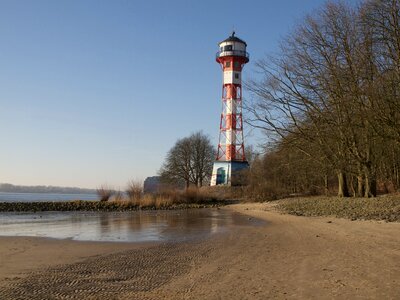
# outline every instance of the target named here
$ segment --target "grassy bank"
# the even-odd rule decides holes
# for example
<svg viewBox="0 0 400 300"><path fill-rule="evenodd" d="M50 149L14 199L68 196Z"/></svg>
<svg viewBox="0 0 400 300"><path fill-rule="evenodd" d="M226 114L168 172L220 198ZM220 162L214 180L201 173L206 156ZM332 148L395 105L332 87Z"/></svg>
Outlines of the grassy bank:
<svg viewBox="0 0 400 300"><path fill-rule="evenodd" d="M228 204L226 201L210 200L196 203L186 203L164 204L155 202L145 205L141 205L131 201L112 201L108 202L94 201L77 201L55 202L30 202L0 203L0 212L32 212L55 211L125 211L148 210L162 209L166 210L181 209L216 207Z"/></svg>
<svg viewBox="0 0 400 300"><path fill-rule="evenodd" d="M0 202L0 212L32 212L55 211L122 211L153 210L157 209L168 210L198 208L217 207L233 203L232 202L206 191L195 188L191 188L183 191L177 190L166 190L162 192L154 194L148 193L144 195L141 183L131 182L125 193L108 188L102 187L97 190L99 201L84 201L78 200L74 201L52 202Z"/></svg>
<svg viewBox="0 0 400 300"><path fill-rule="evenodd" d="M290 214L300 216L332 216L354 220L358 219L363 220L384 220L389 222L400 221L400 195L394 196L385 196L374 198L349 198L327 197L293 198L280 200L277 206L278 210Z"/></svg>

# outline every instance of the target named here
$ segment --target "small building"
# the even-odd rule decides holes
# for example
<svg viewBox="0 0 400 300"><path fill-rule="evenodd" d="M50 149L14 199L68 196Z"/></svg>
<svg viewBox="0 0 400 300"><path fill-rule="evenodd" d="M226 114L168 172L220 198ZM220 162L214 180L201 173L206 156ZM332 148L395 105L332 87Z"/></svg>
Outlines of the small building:
<svg viewBox="0 0 400 300"><path fill-rule="evenodd" d="M147 177L144 181L143 189L144 193L156 193L160 192L161 187L161 183L160 176L150 176L152 177Z"/></svg>

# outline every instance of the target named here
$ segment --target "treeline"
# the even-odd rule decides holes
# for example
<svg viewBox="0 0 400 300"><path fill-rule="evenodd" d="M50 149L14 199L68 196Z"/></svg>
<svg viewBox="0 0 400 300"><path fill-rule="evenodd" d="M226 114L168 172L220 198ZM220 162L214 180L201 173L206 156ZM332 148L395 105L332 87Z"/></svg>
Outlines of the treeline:
<svg viewBox="0 0 400 300"><path fill-rule="evenodd" d="M69 187L47 186L26 186L14 185L6 183L0 183L0 192L19 193L46 193L69 194L92 194L96 193L96 190L92 189L79 188L75 187Z"/></svg>
<svg viewBox="0 0 400 300"><path fill-rule="evenodd" d="M250 123L268 133L270 143L267 154L253 163L251 181L253 188L267 193L288 194L336 193L341 196L373 197L379 192L398 191L400 184L400 0L372 0L362 2L356 7L340 2L329 2L319 10L308 16L281 42L279 54L258 61L257 68L263 75L263 79L250 81L247 86L253 96L247 108L251 116Z"/></svg>

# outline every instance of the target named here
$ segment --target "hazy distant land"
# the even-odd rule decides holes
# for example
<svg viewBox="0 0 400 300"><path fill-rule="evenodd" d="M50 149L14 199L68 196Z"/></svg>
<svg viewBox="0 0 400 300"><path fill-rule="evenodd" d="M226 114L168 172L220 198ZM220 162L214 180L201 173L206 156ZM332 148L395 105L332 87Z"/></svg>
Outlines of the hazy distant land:
<svg viewBox="0 0 400 300"><path fill-rule="evenodd" d="M96 193L96 189L91 189L74 187L70 187L48 186L41 186L43 185L35 186L29 186L15 185L7 183L0 183L0 192L17 193L48 193L71 194L91 194Z"/></svg>

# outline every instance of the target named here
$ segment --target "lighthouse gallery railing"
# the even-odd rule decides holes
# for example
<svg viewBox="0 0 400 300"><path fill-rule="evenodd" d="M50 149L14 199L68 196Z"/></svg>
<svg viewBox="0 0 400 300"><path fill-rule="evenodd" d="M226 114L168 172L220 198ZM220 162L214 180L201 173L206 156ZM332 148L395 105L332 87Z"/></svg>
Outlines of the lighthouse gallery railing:
<svg viewBox="0 0 400 300"><path fill-rule="evenodd" d="M218 51L216 54L216 58L226 56L241 56L245 57L249 59L249 53L245 51L237 50L232 50L230 51Z"/></svg>

